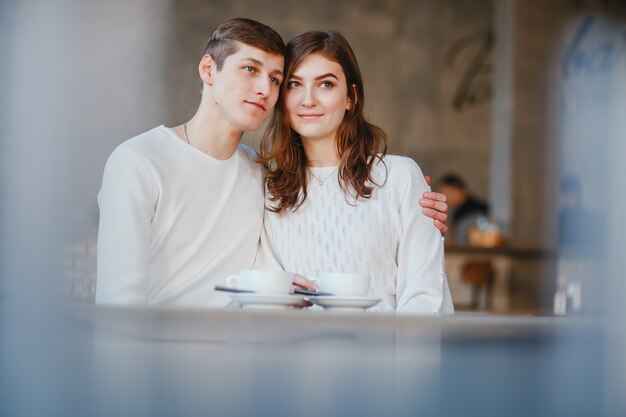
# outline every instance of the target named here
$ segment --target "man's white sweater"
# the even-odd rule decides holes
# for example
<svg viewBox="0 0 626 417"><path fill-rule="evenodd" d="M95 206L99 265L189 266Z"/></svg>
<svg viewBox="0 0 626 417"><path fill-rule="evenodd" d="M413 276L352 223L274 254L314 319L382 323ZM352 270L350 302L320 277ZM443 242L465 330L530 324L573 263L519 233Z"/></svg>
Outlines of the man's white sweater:
<svg viewBox="0 0 626 417"><path fill-rule="evenodd" d="M262 167L254 161L256 153L242 144L229 160L219 160L205 154L181 140L170 128L160 126L127 141L118 146L107 161L98 200L100 208L100 219L98 239L96 303L137 304L166 304L172 306L221 306L229 304L229 296L213 290L216 284L223 284L225 277L243 268L251 267L255 258L262 226L264 193Z"/></svg>

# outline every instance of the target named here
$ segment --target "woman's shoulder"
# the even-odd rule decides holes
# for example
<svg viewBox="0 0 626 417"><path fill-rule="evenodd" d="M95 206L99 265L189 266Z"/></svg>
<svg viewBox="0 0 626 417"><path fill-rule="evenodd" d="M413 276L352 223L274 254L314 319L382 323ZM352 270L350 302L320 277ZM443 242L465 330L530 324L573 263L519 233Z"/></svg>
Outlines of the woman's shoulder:
<svg viewBox="0 0 626 417"><path fill-rule="evenodd" d="M378 171L382 170L387 172L387 174L390 179L401 178L418 178L423 176L419 166L412 158L396 155L386 155L379 160L376 167Z"/></svg>
<svg viewBox="0 0 626 417"><path fill-rule="evenodd" d="M428 187L419 165L411 158L403 156L393 155L386 155L377 163L376 170L377 174L375 178L379 181L384 178L384 184L382 188L385 194L390 194L397 195L403 199L407 194L416 193L420 194L427 190Z"/></svg>

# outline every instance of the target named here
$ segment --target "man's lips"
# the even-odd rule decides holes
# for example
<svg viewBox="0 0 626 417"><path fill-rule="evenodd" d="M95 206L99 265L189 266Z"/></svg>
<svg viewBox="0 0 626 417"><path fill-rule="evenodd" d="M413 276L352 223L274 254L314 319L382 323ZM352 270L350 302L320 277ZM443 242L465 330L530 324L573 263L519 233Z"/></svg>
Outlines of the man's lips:
<svg viewBox="0 0 626 417"><path fill-rule="evenodd" d="M266 110L265 106L262 103L258 102L248 101L244 101L247 103L255 106L263 111L267 111Z"/></svg>

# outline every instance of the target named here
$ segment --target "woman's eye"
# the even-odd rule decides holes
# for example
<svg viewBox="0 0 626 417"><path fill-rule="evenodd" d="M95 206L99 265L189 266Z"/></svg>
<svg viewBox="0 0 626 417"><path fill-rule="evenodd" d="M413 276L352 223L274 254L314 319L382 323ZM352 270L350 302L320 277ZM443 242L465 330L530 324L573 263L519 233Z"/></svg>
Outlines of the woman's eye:
<svg viewBox="0 0 626 417"><path fill-rule="evenodd" d="M297 81L291 81L288 83L288 87L291 88L295 88L300 86L301 84Z"/></svg>
<svg viewBox="0 0 626 417"><path fill-rule="evenodd" d="M323 81L321 84L322 87L327 88L333 87L335 85L332 82L328 81Z"/></svg>

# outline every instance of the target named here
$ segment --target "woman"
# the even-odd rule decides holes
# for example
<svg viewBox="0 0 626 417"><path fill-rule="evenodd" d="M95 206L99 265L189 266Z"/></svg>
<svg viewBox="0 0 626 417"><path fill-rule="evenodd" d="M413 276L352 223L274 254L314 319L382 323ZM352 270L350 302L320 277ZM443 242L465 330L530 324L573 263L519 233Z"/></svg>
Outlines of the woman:
<svg viewBox="0 0 626 417"><path fill-rule="evenodd" d="M261 161L268 165L264 246L284 269L309 277L315 277L324 272L349 272L364 273L373 277L369 294L383 300L371 310L428 313L449 313L453 311L443 265L443 239L433 223L418 208L416 203L428 187L419 168L411 159L397 156L385 156L387 136L381 129L367 122L364 117L364 88L361 74L353 51L343 36L336 32L311 31L297 36L287 45L285 81L269 127L261 143Z"/></svg>

